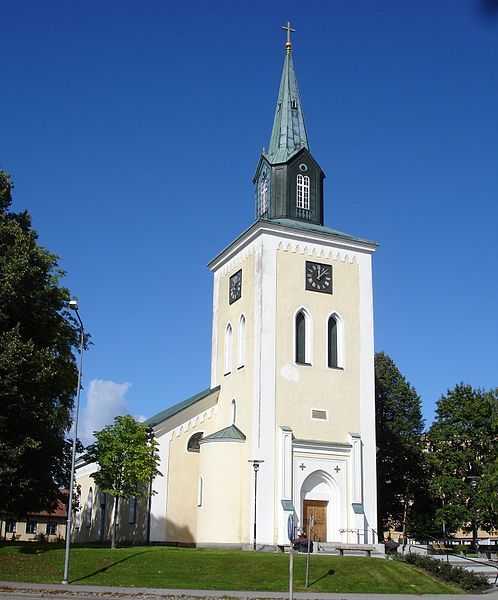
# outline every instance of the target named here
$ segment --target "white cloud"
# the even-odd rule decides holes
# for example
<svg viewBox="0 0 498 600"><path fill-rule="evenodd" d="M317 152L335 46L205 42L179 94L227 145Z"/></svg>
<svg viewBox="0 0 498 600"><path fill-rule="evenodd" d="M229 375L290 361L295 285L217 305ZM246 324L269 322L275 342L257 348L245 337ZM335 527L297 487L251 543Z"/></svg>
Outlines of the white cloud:
<svg viewBox="0 0 498 600"><path fill-rule="evenodd" d="M112 381L98 380L91 380L88 389L86 406L82 409L78 429L78 436L85 447L95 440L93 432L101 429L107 425L112 424L116 416L129 414L128 402L125 397L127 392L132 385L128 383L119 384Z"/></svg>

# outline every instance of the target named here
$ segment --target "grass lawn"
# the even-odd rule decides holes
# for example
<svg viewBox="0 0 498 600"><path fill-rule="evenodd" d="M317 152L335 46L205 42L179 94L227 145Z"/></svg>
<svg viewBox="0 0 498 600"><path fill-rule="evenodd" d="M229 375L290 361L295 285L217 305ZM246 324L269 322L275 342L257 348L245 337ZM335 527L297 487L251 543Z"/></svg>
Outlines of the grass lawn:
<svg viewBox="0 0 498 600"><path fill-rule="evenodd" d="M288 587L289 555L224 550L157 547L130 547L113 550L101 547L72 547L70 557L69 582L78 584L160 588L285 591ZM459 591L405 564L390 560L362 557L319 556L311 554L309 591L330 592L410 593L417 594L455 593ZM0 545L0 580L45 583L61 583L64 560L64 547L53 544L7 544ZM294 564L294 590L304 591L306 555L296 554Z"/></svg>

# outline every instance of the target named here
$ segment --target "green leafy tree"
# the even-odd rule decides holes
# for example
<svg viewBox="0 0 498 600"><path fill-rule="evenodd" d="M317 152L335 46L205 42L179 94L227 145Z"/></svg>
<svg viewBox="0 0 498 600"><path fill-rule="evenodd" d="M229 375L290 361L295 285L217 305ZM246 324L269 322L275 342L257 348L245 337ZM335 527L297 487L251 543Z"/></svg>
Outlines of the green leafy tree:
<svg viewBox="0 0 498 600"><path fill-rule="evenodd" d="M150 480L156 475L160 474L157 468L159 462L158 443L150 434L149 429L146 425L139 423L131 416L117 416L113 425L108 426L99 431L94 433L97 441L88 447L84 459L98 464L99 470L91 476L102 491L114 497L111 522L111 547L116 548L116 521L118 510L118 502L120 498L129 500L133 496L148 496Z"/></svg>
<svg viewBox="0 0 498 600"><path fill-rule="evenodd" d="M424 424L422 417L420 399L416 391L400 372L391 358L382 352L375 354L376 439L378 448L377 455L378 519L379 527L385 530L392 529L402 529L405 543L409 530L410 517L418 511L426 510L428 502L423 496L424 482L428 482L428 474L425 463L422 446L422 435Z"/></svg>
<svg viewBox="0 0 498 600"><path fill-rule="evenodd" d="M55 506L61 486L67 485L70 469L68 460L70 448L66 435L71 425L71 416L77 384L77 367L73 351L78 348L79 328L67 307L70 296L69 291L58 284L65 273L58 267L58 257L38 245L36 232L32 227L29 212L14 213L9 211L12 200L12 182L8 175L0 170L0 515L20 515L40 510L49 510Z"/></svg>
<svg viewBox="0 0 498 600"><path fill-rule="evenodd" d="M432 493L441 501L436 515L439 523L444 522L447 532L455 532L459 529L470 530L478 527L487 531L498 528L498 508L497 504L498 474L497 470L498 450L498 393L496 389L488 391L473 388L461 382L442 396L437 403L436 417L428 433L430 451L428 456L433 474L431 485Z"/></svg>

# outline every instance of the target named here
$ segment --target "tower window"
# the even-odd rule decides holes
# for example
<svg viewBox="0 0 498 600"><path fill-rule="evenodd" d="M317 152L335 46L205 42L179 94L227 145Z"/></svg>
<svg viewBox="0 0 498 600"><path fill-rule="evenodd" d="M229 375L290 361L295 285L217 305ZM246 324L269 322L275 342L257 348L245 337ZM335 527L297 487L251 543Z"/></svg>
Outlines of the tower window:
<svg viewBox="0 0 498 600"><path fill-rule="evenodd" d="M343 364L342 357L343 353L342 342L343 335L342 328L342 322L340 318L337 314L334 314L329 317L327 324L327 363L329 368L342 368Z"/></svg>
<svg viewBox="0 0 498 600"><path fill-rule="evenodd" d="M231 372L232 364L232 326L228 323L225 333L225 343L224 366L224 374L226 375Z"/></svg>
<svg viewBox="0 0 498 600"><path fill-rule="evenodd" d="M246 320L244 315L241 315L239 320L238 335L237 363L237 367L241 368L245 365L246 357Z"/></svg>
<svg viewBox="0 0 498 600"><path fill-rule="evenodd" d="M297 101L294 97L291 101L291 108L293 109L297 109Z"/></svg>
<svg viewBox="0 0 498 600"><path fill-rule="evenodd" d="M303 308L296 314L295 321L295 362L298 364L311 365L311 320L307 312Z"/></svg>
<svg viewBox="0 0 498 600"><path fill-rule="evenodd" d="M236 402L234 398L231 403L231 416L232 424L235 425L236 419Z"/></svg>
<svg viewBox="0 0 498 600"><path fill-rule="evenodd" d="M268 182L266 177L263 177L260 184L260 216L266 213L268 209Z"/></svg>
<svg viewBox="0 0 498 600"><path fill-rule="evenodd" d="M298 174L297 176L296 189L297 187L296 205L298 209L310 210L310 178L306 175Z"/></svg>

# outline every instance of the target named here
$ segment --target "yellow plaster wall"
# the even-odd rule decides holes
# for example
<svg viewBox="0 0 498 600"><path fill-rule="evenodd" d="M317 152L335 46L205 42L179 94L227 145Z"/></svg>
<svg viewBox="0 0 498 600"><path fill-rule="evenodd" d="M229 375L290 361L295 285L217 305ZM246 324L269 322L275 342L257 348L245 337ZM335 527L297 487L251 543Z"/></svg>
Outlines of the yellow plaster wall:
<svg viewBox="0 0 498 600"><path fill-rule="evenodd" d="M199 509L198 534L198 543L212 543L243 544L248 543L247 534L248 510L247 503L243 500L248 497L248 484L251 466L246 460L246 443L221 441L201 444L201 466L200 470L204 480L204 489L202 505ZM208 515L217 515L216 519Z"/></svg>
<svg viewBox="0 0 498 600"><path fill-rule="evenodd" d="M199 479L199 471L200 453L187 452L187 444L190 437L194 434L201 431L208 435L216 430L217 418L211 418L185 431L182 427L179 435L174 431L170 444L168 472L168 489L166 515L166 541L195 542L197 529L197 506Z"/></svg>
<svg viewBox="0 0 498 600"><path fill-rule="evenodd" d="M347 432L360 432L359 393L359 353L360 349L359 312L359 269L356 263L315 256L279 249L277 253L277 304L276 373L277 423L291 427L296 438L330 441L347 442ZM312 316L313 330L313 345L312 366L296 365L294 353L294 321L296 310L303 305ZM342 317L344 326L344 370L330 369L327 365L327 319L334 310ZM333 295L305 290L305 264L307 260L333 265ZM311 420L311 408L329 409L329 421Z"/></svg>
<svg viewBox="0 0 498 600"><path fill-rule="evenodd" d="M218 380L221 385L218 407L218 421L220 429L232 425L231 406L232 398L236 401L237 411L236 426L249 438L252 430L252 417L250 411L253 387L254 324L254 288L255 258L252 254L220 276L218 296L218 341L217 356ZM246 321L246 354L245 365L241 368L237 368L238 340L238 327L241 314L244 314ZM242 268L242 297L231 305L228 298L230 277ZM228 374L224 374L225 338L225 331L229 321L232 326L233 335L232 340L232 371Z"/></svg>

